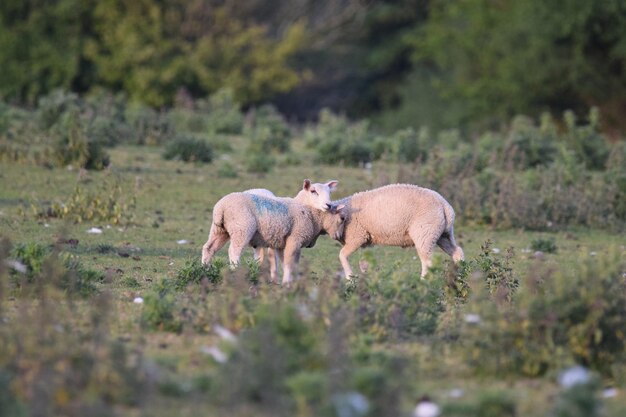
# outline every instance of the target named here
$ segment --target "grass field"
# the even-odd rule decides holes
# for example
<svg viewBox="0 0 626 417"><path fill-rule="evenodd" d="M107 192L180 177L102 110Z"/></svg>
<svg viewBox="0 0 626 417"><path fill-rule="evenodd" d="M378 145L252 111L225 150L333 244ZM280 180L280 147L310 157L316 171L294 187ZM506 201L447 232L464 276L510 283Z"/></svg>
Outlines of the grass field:
<svg viewBox="0 0 626 417"><path fill-rule="evenodd" d="M588 414L557 381L559 371L580 357L551 346L547 352L560 352L553 365L539 371L481 368L473 359L484 357L463 344L464 330L445 323L483 303L498 304L487 298L479 300L475 287L467 300L452 301L443 289L449 259L438 249L436 263L438 272L420 282L420 264L413 250L383 247L364 248L350 257L354 269L362 259L371 266L352 287L339 279L338 244L325 236L303 253L300 280L292 289L266 284L267 266L261 268L259 285L249 283L251 273L245 265L233 273L223 269L224 282L218 285L192 284L183 291L171 291L176 331L165 331L162 325L147 326L145 312L151 295L178 279L179 271L193 259L198 259L210 225L211 209L218 199L229 192L261 187L282 195L296 195L305 177L318 181L340 180L336 198L397 180L397 166L378 162L370 169L315 165L304 151L298 165L279 164L266 175L249 174L240 169L236 178L226 178L219 174L226 158L202 166L161 159L161 148L124 146L110 150L112 167L101 172L54 169L3 162L0 168L0 234L14 244L34 242L73 254L86 268L105 273L106 278L97 284L98 296L71 301L54 292L49 298L60 304L47 326L64 325L68 339L27 343L27 334L41 330L35 323L30 330L24 305L34 298L27 290L8 286L0 306L6 322L22 323L17 333L25 342L4 341L6 349L27 349L12 384L21 386L18 409L24 411L34 393L23 387L46 375L34 359L42 346L54 350L55 365L81 371L80 361L63 358L64 343L85 343L85 335L98 335L95 314L106 316L106 332L100 335L103 345L120 342L129 354L142 358L133 366L111 359L112 351L85 350L108 365L87 374L85 390L76 379L48 379L51 391L39 399L42 408L61 415L96 409L104 415L290 415L307 416L410 415L418 398L428 395L443 407L443 416L622 416L626 414L626 381L623 343L606 358L607 372L597 362L582 363L594 371L594 385L578 396L591 402ZM531 277L557 270L564 276L576 276L584 265L591 265L604 275L603 262L615 262L623 273L626 240L622 234L579 227L551 232L497 229L460 223L454 228L468 260L480 258L481 246L490 239L492 259L499 259L512 247L511 270L519 279L522 292ZM52 218L36 218L32 209L68 200L77 186L85 192L111 193L114 184L121 186L121 199L129 206L119 224L107 220L75 222ZM340 393L358 392L369 400L367 411L342 407ZM553 238L558 251L534 255L533 240ZM238 345L231 346L213 331L217 323L238 335ZM206 350L213 345L232 355L224 365ZM498 352L497 340L485 331L485 352ZM626 317L619 317L612 322L622 341ZM228 154L228 163L237 166L241 153ZM385 327L399 314L403 318L394 330ZM12 366L10 354L0 361L0 368ZM134 383L124 372L135 372L142 377ZM118 386L119 391L98 389L99 384ZM419 294L413 301L404 298L411 290ZM367 304L385 301L385 310ZM618 394L602 398L614 386ZM87 233L92 227L103 231L99 234ZM289 316L297 313L298 319L294 325ZM138 296L145 300L144 304L133 303ZM255 348L240 347L246 342Z"/></svg>

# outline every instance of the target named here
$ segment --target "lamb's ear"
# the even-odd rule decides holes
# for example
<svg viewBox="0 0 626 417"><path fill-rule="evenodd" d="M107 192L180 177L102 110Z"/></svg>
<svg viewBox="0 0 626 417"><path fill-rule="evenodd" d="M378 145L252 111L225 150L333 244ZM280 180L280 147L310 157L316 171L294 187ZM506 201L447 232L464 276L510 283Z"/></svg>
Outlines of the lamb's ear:
<svg viewBox="0 0 626 417"><path fill-rule="evenodd" d="M338 182L337 180L332 180L326 183L326 184L329 188L331 192L335 190L337 186Z"/></svg>
<svg viewBox="0 0 626 417"><path fill-rule="evenodd" d="M337 213L338 213L344 210L346 206L344 205L346 204L341 204L334 207L334 208Z"/></svg>
<svg viewBox="0 0 626 417"><path fill-rule="evenodd" d="M308 191L311 185L311 180L309 179L305 179L303 185L303 189Z"/></svg>

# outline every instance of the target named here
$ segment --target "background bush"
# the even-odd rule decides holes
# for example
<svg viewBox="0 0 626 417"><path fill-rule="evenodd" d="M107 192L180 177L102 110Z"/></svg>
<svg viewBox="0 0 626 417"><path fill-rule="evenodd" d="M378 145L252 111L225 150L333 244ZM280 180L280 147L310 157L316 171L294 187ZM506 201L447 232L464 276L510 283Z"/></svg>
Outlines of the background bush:
<svg viewBox="0 0 626 417"><path fill-rule="evenodd" d="M213 160L213 150L210 144L203 140L191 137L183 136L178 136L167 144L163 153L163 158L169 160L177 158L185 162L201 162L208 163Z"/></svg>

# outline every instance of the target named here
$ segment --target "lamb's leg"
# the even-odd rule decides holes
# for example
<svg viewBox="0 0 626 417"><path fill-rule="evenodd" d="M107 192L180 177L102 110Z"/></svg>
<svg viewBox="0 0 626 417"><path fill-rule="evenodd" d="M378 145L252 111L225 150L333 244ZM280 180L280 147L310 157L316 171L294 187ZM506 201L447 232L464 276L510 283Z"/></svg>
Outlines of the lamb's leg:
<svg viewBox="0 0 626 417"><path fill-rule="evenodd" d="M229 261L231 265L231 269L235 267L239 264L239 260L244 249L250 242L256 231L256 229L252 227L243 227L236 233L231 233L231 243L228 251L229 255Z"/></svg>
<svg viewBox="0 0 626 417"><path fill-rule="evenodd" d="M215 253L221 249L228 241L229 237L225 230L212 225L208 240L203 246L202 253L202 264L209 264L211 260Z"/></svg>
<svg viewBox="0 0 626 417"><path fill-rule="evenodd" d="M357 243L346 243L340 251L339 256L340 261L344 271L345 278L349 279L354 275L348 260L348 256L349 256L363 245L360 241Z"/></svg>
<svg viewBox="0 0 626 417"><path fill-rule="evenodd" d="M424 226L421 225L417 226L409 233L415 245L418 257L420 258L422 268L421 271L421 278L423 279L432 265L432 254L435 246L439 238L434 236L439 236L442 234L438 229L433 231L432 224L428 224Z"/></svg>
<svg viewBox="0 0 626 417"><path fill-rule="evenodd" d="M270 281L272 282L276 282L277 278L277 264L279 263L278 254L274 249L270 248L268 248L267 253L270 266Z"/></svg>
<svg viewBox="0 0 626 417"><path fill-rule="evenodd" d="M264 260L264 252L263 248L259 247L255 248L253 248L254 252L254 259L260 264L262 264Z"/></svg>
<svg viewBox="0 0 626 417"><path fill-rule="evenodd" d="M283 285L288 284L297 276L297 265L299 260L300 254L300 248L297 244L288 242L286 246L284 251L283 266L283 278L282 283Z"/></svg>

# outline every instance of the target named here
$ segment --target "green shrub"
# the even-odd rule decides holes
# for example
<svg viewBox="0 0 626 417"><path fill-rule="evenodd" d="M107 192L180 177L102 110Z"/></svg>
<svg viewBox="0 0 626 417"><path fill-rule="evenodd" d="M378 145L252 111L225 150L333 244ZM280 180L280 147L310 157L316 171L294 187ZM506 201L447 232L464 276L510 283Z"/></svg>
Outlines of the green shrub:
<svg viewBox="0 0 626 417"><path fill-rule="evenodd" d="M547 253L557 253L557 248L554 237L549 238L538 238L531 241L531 249L535 251L539 251Z"/></svg>
<svg viewBox="0 0 626 417"><path fill-rule="evenodd" d="M565 143L568 149L573 151L579 162L583 163L587 169L596 170L604 169L606 164L609 153L609 144L607 139L599 130L599 112L595 107L590 109L589 116L589 125L578 126L575 114L571 111L566 111L563 118L568 131L564 134Z"/></svg>
<svg viewBox="0 0 626 417"><path fill-rule="evenodd" d="M217 173L219 178L237 178L238 174L237 170L234 165L229 162L223 162L218 169Z"/></svg>
<svg viewBox="0 0 626 417"><path fill-rule="evenodd" d="M41 273L43 264L45 260L50 254L49 248L39 243L33 242L22 244L17 244L13 250L12 255L15 259L23 264L27 268L26 276L28 282L33 282L36 276L37 276ZM17 277L18 272L13 269L12 276Z"/></svg>
<svg viewBox="0 0 626 417"><path fill-rule="evenodd" d="M242 333L229 361L220 367L217 380L222 381L217 389L219 398L227 405L239 405L252 402L259 410L271 410L283 414L289 405L288 398L289 391L294 389L294 378L305 370L312 370L323 364L321 347L323 338L319 331L319 325L302 319L293 303L280 302L272 305L260 305L255 312L255 326ZM291 381L291 388L287 386L287 381Z"/></svg>
<svg viewBox="0 0 626 417"><path fill-rule="evenodd" d="M70 295L89 296L97 292L96 284L102 282L105 278L104 273L86 268L74 257L66 253L58 254L50 251L48 247L32 242L24 244L17 244L13 250L12 257L26 267L25 279L21 279L21 273L15 270L12 271L12 281L16 288L27 289L32 285L40 286L49 283L53 284Z"/></svg>
<svg viewBox="0 0 626 417"><path fill-rule="evenodd" d="M442 411L442 415L453 417L516 417L517 415L515 402L511 396L504 392L496 391L489 391L479 394L476 398L470 401L465 401L458 403L453 403L445 404Z"/></svg>
<svg viewBox="0 0 626 417"><path fill-rule="evenodd" d="M0 395L0 416L52 415L113 415L119 407L140 404L147 390L145 367L140 347L127 348L108 327L112 310L110 294L104 293L93 297L77 309L77 303L69 302L65 293L56 290L57 284L62 281L68 272L57 257L45 260L38 282L36 298L18 297L13 302L14 312L0 327ZM2 258L6 255L7 247L3 247Z"/></svg>
<svg viewBox="0 0 626 417"><path fill-rule="evenodd" d="M201 162L208 163L212 161L213 157L213 151L211 146L204 140L183 136L179 136L167 144L163 154L163 158L169 160L177 158L185 162Z"/></svg>
<svg viewBox="0 0 626 417"><path fill-rule="evenodd" d="M58 165L63 167L68 165L75 164L82 168L89 169L101 170L107 167L110 163L110 159L101 142L89 139L85 127L80 119L80 115L76 112L71 112L57 125L55 131L56 139L54 145L54 154Z"/></svg>
<svg viewBox="0 0 626 417"><path fill-rule="evenodd" d="M445 280L441 275L437 274L426 280L420 280L414 273L401 269L396 270L397 266L392 269L379 271L375 274L354 279L347 283L344 292L353 307L359 311L357 316L360 327L367 328L370 334L382 340L391 339L405 340L434 333L437 327L437 320L444 308L440 301L444 294Z"/></svg>
<svg viewBox="0 0 626 417"><path fill-rule="evenodd" d="M161 145L168 142L174 136L174 131L173 126L166 116L148 107L135 105L127 107L125 113L125 118L133 132L132 135L134 138L133 143L140 145Z"/></svg>
<svg viewBox="0 0 626 417"><path fill-rule="evenodd" d="M550 415L552 417L598 417L602 415L602 404L599 398L599 384L595 380L590 382L577 384L562 391L557 397Z"/></svg>
<svg viewBox="0 0 626 417"><path fill-rule="evenodd" d="M207 133L214 134L241 134L244 122L244 117L240 109L240 105L235 101L232 89L221 89L209 97L207 102L200 101L197 103L198 109L206 115L206 119Z"/></svg>
<svg viewBox="0 0 626 417"><path fill-rule="evenodd" d="M164 280L160 280L152 290L145 295L144 300L141 318L144 327L151 330L155 330L177 332L181 330L181 323L176 314L176 298L173 286Z"/></svg>
<svg viewBox="0 0 626 417"><path fill-rule="evenodd" d="M116 249L113 245L106 243L101 243L96 246L96 252L100 254L104 254L113 253L117 250Z"/></svg>
<svg viewBox="0 0 626 417"><path fill-rule="evenodd" d="M14 377L7 371L1 368L0 369L0 417L26 417L28 414L26 405L22 403L19 398L12 394L12 388Z"/></svg>
<svg viewBox="0 0 626 417"><path fill-rule="evenodd" d="M274 151L282 153L288 151L290 147L291 131L284 117L271 105L264 105L251 112L250 122L244 130L244 135L251 141L257 143L260 148L267 152Z"/></svg>
<svg viewBox="0 0 626 417"><path fill-rule="evenodd" d="M616 329L626 328L626 279L623 275L623 264L616 251L603 257L584 259L576 265L557 269L537 266L529 271L525 280L525 284L515 298L515 303L498 304L488 300L481 285L472 285L472 296L463 311L477 315L481 320L461 323L461 337L468 362L476 371L492 373L518 373L530 375L540 375L551 369L559 369L572 363L579 363L610 376L614 365L625 362L626 335Z"/></svg>
<svg viewBox="0 0 626 417"><path fill-rule="evenodd" d="M67 254L63 254L62 259L63 264L66 269L59 282L59 287L71 294L76 294L85 297L89 296L97 292L97 288L96 284L104 282L105 276L103 272L94 270L87 268L74 256Z"/></svg>
<svg viewBox="0 0 626 417"><path fill-rule="evenodd" d="M276 162L275 158L269 153L263 150L261 144L252 141L247 148L244 163L248 172L255 173L267 173L273 168Z"/></svg>
<svg viewBox="0 0 626 417"><path fill-rule="evenodd" d="M217 284L221 283L223 279L222 274L222 270L227 264L225 260L219 257L213 259L209 265L204 265L199 259L195 258L186 262L184 266L177 272L177 280L175 285L178 290L183 289L191 284L198 284L204 280L212 284Z"/></svg>
<svg viewBox="0 0 626 417"><path fill-rule="evenodd" d="M203 134L208 131L207 120L207 116L206 114L195 109L181 108L175 108L168 112L167 117L175 128L177 132L183 132L197 134Z"/></svg>
<svg viewBox="0 0 626 417"><path fill-rule="evenodd" d="M481 253L476 260L477 267L485 279L488 291L499 300L511 301L515 293L519 287L519 279L513 270L511 265L514 254L512 248L507 249L503 258L495 255L492 249L492 242L488 239L481 247Z"/></svg>
<svg viewBox="0 0 626 417"><path fill-rule="evenodd" d="M100 185L99 189L95 192L90 191L78 185L75 187L74 192L67 201L53 202L50 206L39 207L33 204L31 208L36 217L43 218L54 218L69 219L76 223L80 223L84 221L106 221L115 224L127 223L131 221L132 215L132 210L135 205L135 199L134 195L129 202L126 197L127 193L122 188L121 184L117 181L111 181L105 180Z"/></svg>
<svg viewBox="0 0 626 417"><path fill-rule="evenodd" d="M556 135L549 125L547 119L541 128L536 127L530 118L523 116L518 116L513 119L509 133L503 149L503 155L508 155L511 161L517 169L524 169L541 165L547 166L557 158L557 150Z"/></svg>
<svg viewBox="0 0 626 417"><path fill-rule="evenodd" d="M83 105L80 99L76 94L57 89L52 91L48 95L40 97L37 104L37 118L42 129L47 130L51 128L59 122L65 114L78 112Z"/></svg>
<svg viewBox="0 0 626 417"><path fill-rule="evenodd" d="M396 156L396 160L403 162L412 162L418 159L422 160L426 158L429 147L427 130L422 130L418 133L411 128L396 131L389 140L392 142L394 147L393 151Z"/></svg>
<svg viewBox="0 0 626 417"><path fill-rule="evenodd" d="M350 123L346 118L334 115L328 110L321 110L320 115L320 120L314 129L308 129L305 133L305 138L308 146L315 149L317 162L327 164L343 163L352 166L371 161L380 157L384 148L377 147L375 152L375 144L378 139L370 130L368 121L363 121L356 123Z"/></svg>

